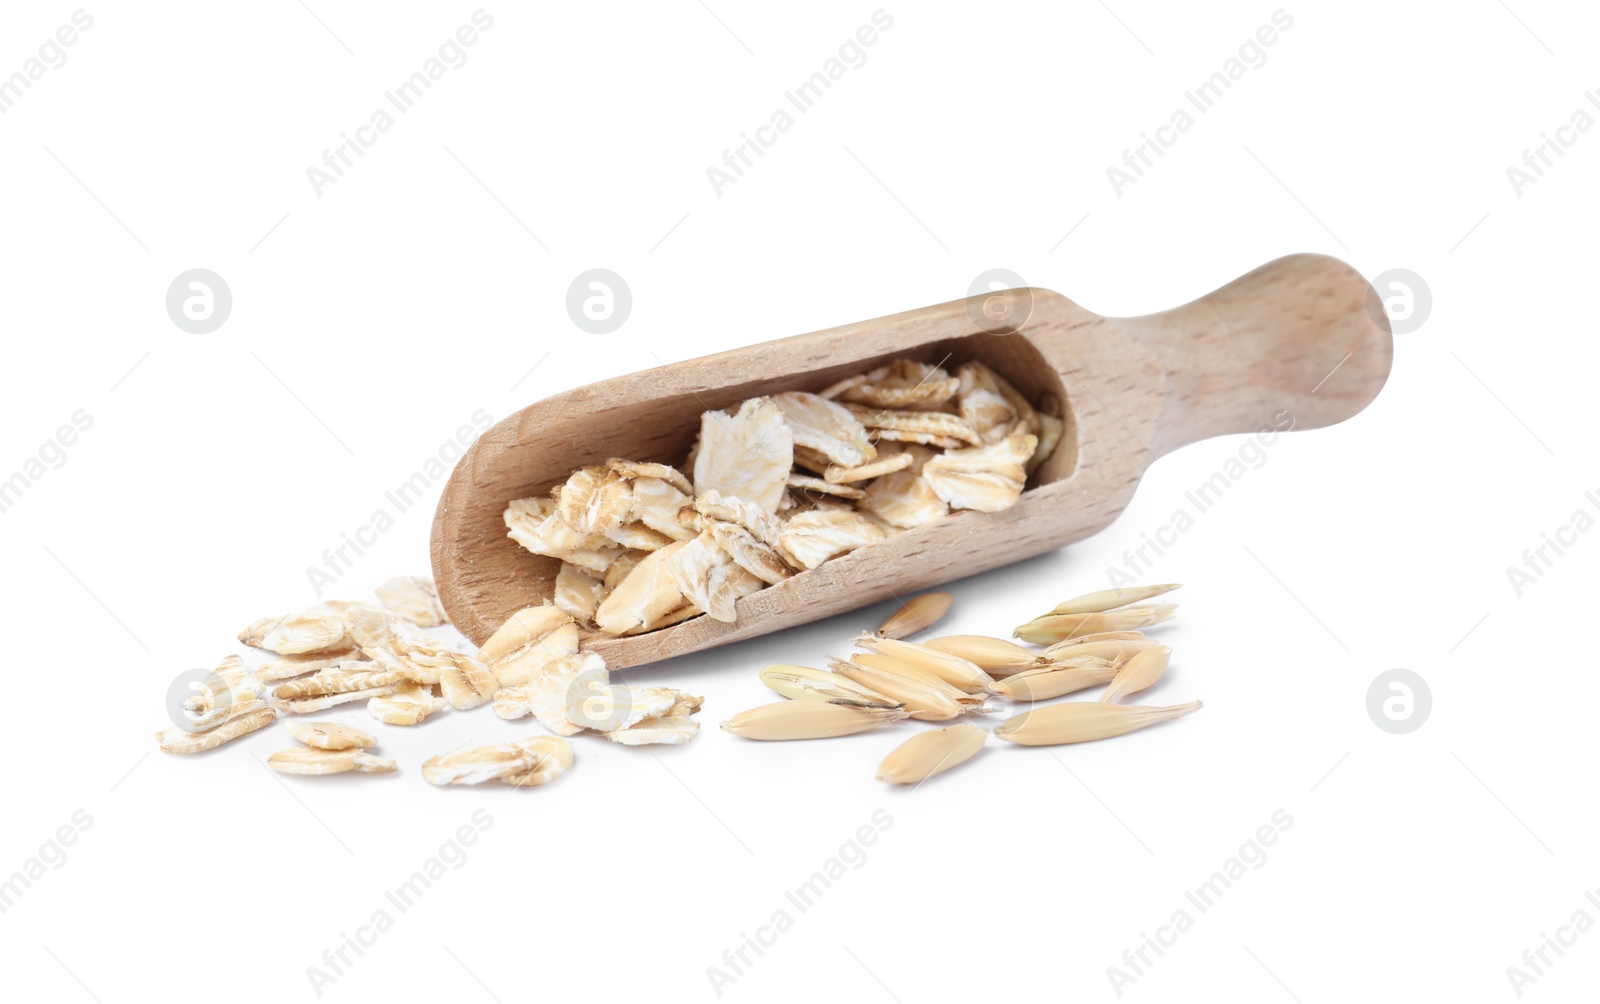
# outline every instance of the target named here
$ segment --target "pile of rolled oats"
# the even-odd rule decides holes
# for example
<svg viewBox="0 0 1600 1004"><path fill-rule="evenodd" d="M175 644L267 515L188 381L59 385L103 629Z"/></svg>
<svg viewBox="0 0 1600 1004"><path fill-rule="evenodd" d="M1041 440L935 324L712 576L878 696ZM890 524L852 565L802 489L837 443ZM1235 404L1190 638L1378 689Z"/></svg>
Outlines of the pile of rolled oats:
<svg viewBox="0 0 1600 1004"><path fill-rule="evenodd" d="M703 614L732 623L737 599L841 555L964 508L993 513L1015 503L1029 475L1056 447L1064 431L1058 402L1044 399L1037 408L1001 376L979 362L965 362L953 372L911 359L898 359L816 393L788 392L746 400L733 410L704 412L697 442L682 467L617 459L579 469L545 498L514 499L503 514L510 536L529 551L561 560L553 603L584 628L615 636L641 634Z"/></svg>
<svg viewBox="0 0 1600 1004"><path fill-rule="evenodd" d="M488 704L504 720L533 714L551 734L435 755L423 765L423 777L433 784L474 784L493 779L519 788L543 785L570 770L574 751L565 737L583 733L596 734L623 745L682 744L698 735L701 698L670 688L612 684L603 658L580 648L578 625L570 615L550 604L519 610L473 654L459 651L425 629L448 623L431 580L397 577L376 589L382 606L329 600L299 613L256 621L239 633L239 642L274 656L251 669L239 655L229 655L182 705L180 722L156 735L164 753L201 753L269 725L280 716L300 715L362 701L373 718L390 726L414 726L447 707L463 711ZM302 746L272 754L267 766L287 775L395 772L396 762L364 752L377 744L373 737L348 725L291 721L284 724Z"/></svg>

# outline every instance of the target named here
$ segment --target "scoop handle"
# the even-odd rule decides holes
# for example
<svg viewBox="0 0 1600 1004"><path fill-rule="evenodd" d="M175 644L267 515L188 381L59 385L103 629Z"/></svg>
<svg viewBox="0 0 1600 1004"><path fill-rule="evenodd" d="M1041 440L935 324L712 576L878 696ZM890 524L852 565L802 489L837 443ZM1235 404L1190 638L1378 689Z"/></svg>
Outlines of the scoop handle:
<svg viewBox="0 0 1600 1004"><path fill-rule="evenodd" d="M1330 256L1297 254L1277 259L1186 305L1147 316L1108 319L1112 326L1136 339L1157 359L1165 374L1165 393L1151 450L1159 455L1208 437L1273 428L1309 429L1335 424L1358 414L1383 387L1391 368L1393 345L1388 323L1367 280L1351 266Z"/></svg>

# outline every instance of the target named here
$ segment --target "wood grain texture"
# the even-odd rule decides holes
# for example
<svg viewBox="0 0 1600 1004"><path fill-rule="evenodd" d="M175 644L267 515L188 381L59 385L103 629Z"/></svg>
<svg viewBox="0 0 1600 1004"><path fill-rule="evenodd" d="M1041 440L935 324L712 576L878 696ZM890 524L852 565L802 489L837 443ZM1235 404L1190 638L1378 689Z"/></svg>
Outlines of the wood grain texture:
<svg viewBox="0 0 1600 1004"><path fill-rule="evenodd" d="M739 600L733 624L702 617L631 639L595 635L585 641L615 668L644 664L823 618L1037 555L1094 534L1121 514L1149 463L1175 448L1213 436L1257 431L1292 416L1294 429L1316 428L1351 418L1375 397L1389 374L1393 344L1386 324L1368 312L1369 284L1349 265L1320 255L1295 255L1274 261L1187 305L1142 318L1101 318L1048 289L1030 289L1031 312L1008 332L994 331L975 302L961 300L695 359L582 387L536 403L494 425L462 457L445 488L433 524L431 564L450 619L475 643L480 643L514 611L550 598L559 561L529 553L507 537L501 514L511 499L546 494L575 468L615 457L680 464L693 444L703 412L782 390L816 390L900 355L953 367L972 358L990 365L1035 401L1048 392L1064 402L1065 434L1055 453L1036 471L1016 505L999 513L961 512L845 555Z"/></svg>

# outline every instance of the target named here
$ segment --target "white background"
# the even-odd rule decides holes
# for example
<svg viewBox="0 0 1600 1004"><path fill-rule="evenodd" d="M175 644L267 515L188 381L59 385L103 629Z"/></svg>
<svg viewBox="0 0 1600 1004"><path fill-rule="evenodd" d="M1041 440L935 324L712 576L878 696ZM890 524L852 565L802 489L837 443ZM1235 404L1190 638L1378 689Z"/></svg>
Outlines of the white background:
<svg viewBox="0 0 1600 1004"><path fill-rule="evenodd" d="M66 55L0 117L4 362L0 478L12 474L79 408L94 425L0 520L9 645L1 876L21 867L77 809L93 818L66 855L0 917L0 965L16 998L314 1000L307 973L477 811L493 819L466 857L327 987L326 1000L717 999L707 971L785 907L795 922L721 992L727 1000L1117 999L1107 974L1281 808L1294 820L1266 856L1121 994L1131 1000L1516 999L1506 972L1600 888L1599 823L1581 764L1592 760L1593 658L1585 642L1600 535L1583 536L1518 598L1505 569L1593 502L1593 240L1600 133L1589 132L1519 197L1506 174L1595 88L1595 13L1542 0L1291 5L1292 28L1140 181L1116 194L1105 173L1271 18L1273 4L921 4L887 8L894 26L743 178L716 195L705 172L872 16L873 4L692 2L488 7L494 26L343 178L316 195L305 172L472 16L470 3L107 4ZM689 747L632 750L580 739L573 774L544 790L428 788L417 767L432 752L540 728L472 711L380 734L396 776L280 779L257 761L289 741L276 727L199 758L154 753L167 685L182 670L215 665L245 622L312 603L307 574L479 408L498 418L567 387L680 359L964 296L978 272L1001 266L1109 315L1175 306L1284 252L1338 254L1369 276L1406 267L1432 287L1432 315L1397 341L1393 375L1377 402L1344 426L1286 436L1144 578L1182 581L1173 670L1148 701L1205 700L1201 714L1129 738L1053 750L991 746L962 769L908 793L873 781L875 764L910 729L818 743L754 744L719 732L717 721L768 698L754 674L770 661L816 663L888 613L885 606L628 675L705 693L707 730ZM957 585L948 631L995 633L1089 588L1241 447L1238 439L1203 442L1154 464L1127 513L1101 535L1060 552ZM432 498L399 518L328 594L359 599L389 575L426 573ZM564 309L567 284L590 267L612 268L632 286L634 313L614 335L581 334ZM168 283L196 266L220 273L233 289L233 315L208 336L179 331L163 309ZM1409 736L1380 732L1365 711L1368 684L1392 667L1412 668L1432 686L1432 717ZM75 7L30 1L0 11L0 75L19 70ZM893 820L865 857L803 915L784 899L880 809ZM1595 985L1600 934L1583 934L1523 995L1564 1001ZM359 705L326 717L368 725Z"/></svg>

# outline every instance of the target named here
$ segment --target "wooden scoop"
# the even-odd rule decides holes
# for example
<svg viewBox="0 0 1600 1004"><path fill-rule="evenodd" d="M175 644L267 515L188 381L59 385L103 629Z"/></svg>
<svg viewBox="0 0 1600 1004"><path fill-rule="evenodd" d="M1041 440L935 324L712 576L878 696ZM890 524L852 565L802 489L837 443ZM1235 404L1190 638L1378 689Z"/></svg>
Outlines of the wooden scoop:
<svg viewBox="0 0 1600 1004"><path fill-rule="evenodd" d="M432 567L446 611L464 635L479 644L516 610L551 598L559 561L529 553L509 538L501 515L511 499L546 495L576 468L617 457L682 465L708 409L732 409L747 398L789 390L815 391L902 355L953 369L972 358L991 366L1035 403L1048 393L1061 402L1066 432L1053 454L1036 470L1016 505L998 513L962 511L834 559L738 600L733 624L702 616L646 634L621 639L597 634L584 642L615 668L643 664L802 624L1038 555L1100 531L1124 510L1149 463L1180 446L1223 434L1328 426L1355 415L1378 394L1390 370L1393 341L1382 313L1369 313L1370 285L1351 267L1327 256L1301 254L1276 260L1185 306L1140 318L1103 318L1046 289L1024 289L961 300L694 359L596 383L536 403L498 423L467 450L444 489L432 529Z"/></svg>

